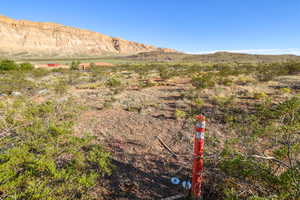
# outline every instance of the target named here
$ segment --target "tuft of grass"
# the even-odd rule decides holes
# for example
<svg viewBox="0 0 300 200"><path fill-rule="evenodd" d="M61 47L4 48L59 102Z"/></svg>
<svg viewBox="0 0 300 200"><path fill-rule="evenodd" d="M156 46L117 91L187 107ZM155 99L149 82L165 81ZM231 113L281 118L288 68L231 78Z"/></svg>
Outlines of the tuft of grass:
<svg viewBox="0 0 300 200"><path fill-rule="evenodd" d="M253 94L253 98L256 99L264 99L268 98L268 95L264 92L257 92Z"/></svg>
<svg viewBox="0 0 300 200"><path fill-rule="evenodd" d="M176 119L182 119L186 117L187 115L188 114L184 111L177 109L175 111L175 115Z"/></svg>
<svg viewBox="0 0 300 200"><path fill-rule="evenodd" d="M113 77L111 78L106 81L106 85L110 87L115 87L116 88L121 86L122 85L121 81L117 78L115 77Z"/></svg>
<svg viewBox="0 0 300 200"><path fill-rule="evenodd" d="M280 93L285 94L289 94L293 91L289 88L280 88Z"/></svg>

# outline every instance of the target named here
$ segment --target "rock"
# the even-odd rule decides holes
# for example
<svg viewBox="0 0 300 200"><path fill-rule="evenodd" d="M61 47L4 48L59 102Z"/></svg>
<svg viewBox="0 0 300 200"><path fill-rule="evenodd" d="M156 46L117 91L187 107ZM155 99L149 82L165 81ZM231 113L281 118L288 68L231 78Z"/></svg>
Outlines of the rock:
<svg viewBox="0 0 300 200"><path fill-rule="evenodd" d="M44 89L37 92L38 95L43 95L48 93L48 89Z"/></svg>
<svg viewBox="0 0 300 200"><path fill-rule="evenodd" d="M16 56L16 54L32 57L41 56L48 56L59 55L58 57L74 56L83 55L94 56L118 54L133 54L141 52L159 51L162 52L174 52L174 50L168 49L164 49L116 38L111 37L98 33L86 30L83 30L54 23L47 23L33 22L25 20L15 20L4 16L0 16L0 52Z"/></svg>
<svg viewBox="0 0 300 200"><path fill-rule="evenodd" d="M23 94L20 92L15 91L10 94L13 96L19 96Z"/></svg>
<svg viewBox="0 0 300 200"><path fill-rule="evenodd" d="M57 100L58 103L62 103L68 100L70 98L66 97L62 97L58 99Z"/></svg>

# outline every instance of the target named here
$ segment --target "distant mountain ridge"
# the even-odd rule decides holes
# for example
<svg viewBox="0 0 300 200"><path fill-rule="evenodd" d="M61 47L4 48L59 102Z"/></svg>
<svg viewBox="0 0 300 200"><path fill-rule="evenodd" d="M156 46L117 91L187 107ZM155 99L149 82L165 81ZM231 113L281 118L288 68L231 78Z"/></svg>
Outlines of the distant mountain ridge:
<svg viewBox="0 0 300 200"><path fill-rule="evenodd" d="M251 54L239 53L223 52L225 51L208 54L187 54L176 52L161 52L155 51L157 52L147 52L139 53L135 55L128 56L125 58L132 60L152 61L157 62L192 62L215 63L230 63L234 62L243 63L267 63L284 62L295 61L300 62L300 56L292 55L288 54L282 55L269 55Z"/></svg>
<svg viewBox="0 0 300 200"><path fill-rule="evenodd" d="M35 22L24 20L16 20L4 16L0 16L0 57L20 57L24 58L39 57L87 57L113 55L129 55L144 52L158 51L161 52L175 52L175 50L164 48L160 48L135 42L125 40L86 30L70 27L55 23Z"/></svg>

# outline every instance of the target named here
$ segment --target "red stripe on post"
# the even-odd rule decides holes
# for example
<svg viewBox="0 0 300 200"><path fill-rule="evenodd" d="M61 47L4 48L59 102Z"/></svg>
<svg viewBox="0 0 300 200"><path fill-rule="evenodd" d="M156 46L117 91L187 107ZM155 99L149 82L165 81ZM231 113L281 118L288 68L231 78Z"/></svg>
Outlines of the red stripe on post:
<svg viewBox="0 0 300 200"><path fill-rule="evenodd" d="M196 118L198 122L198 123L195 128L197 132L195 133L194 140L194 156L193 160L192 179L192 197L195 199L200 199L201 195L201 189L203 180L202 176L203 172L203 164L204 144L204 137L200 137L196 136L200 133L204 136L205 128L205 116L201 115L197 115ZM203 122L200 125L199 122Z"/></svg>
<svg viewBox="0 0 300 200"><path fill-rule="evenodd" d="M201 133L205 132L205 128L197 128L196 126L195 130L198 132L202 132Z"/></svg>

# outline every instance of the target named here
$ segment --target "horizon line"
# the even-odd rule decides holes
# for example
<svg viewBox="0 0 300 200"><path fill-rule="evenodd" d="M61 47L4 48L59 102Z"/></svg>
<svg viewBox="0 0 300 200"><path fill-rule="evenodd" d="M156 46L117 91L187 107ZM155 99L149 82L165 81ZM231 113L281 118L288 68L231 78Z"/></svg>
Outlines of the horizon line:
<svg viewBox="0 0 300 200"><path fill-rule="evenodd" d="M239 53L251 54L266 55L295 55L300 56L300 48L290 48L286 49L250 49L232 50L220 50L202 51L191 51L186 53L193 54L209 54L218 52L222 52Z"/></svg>

